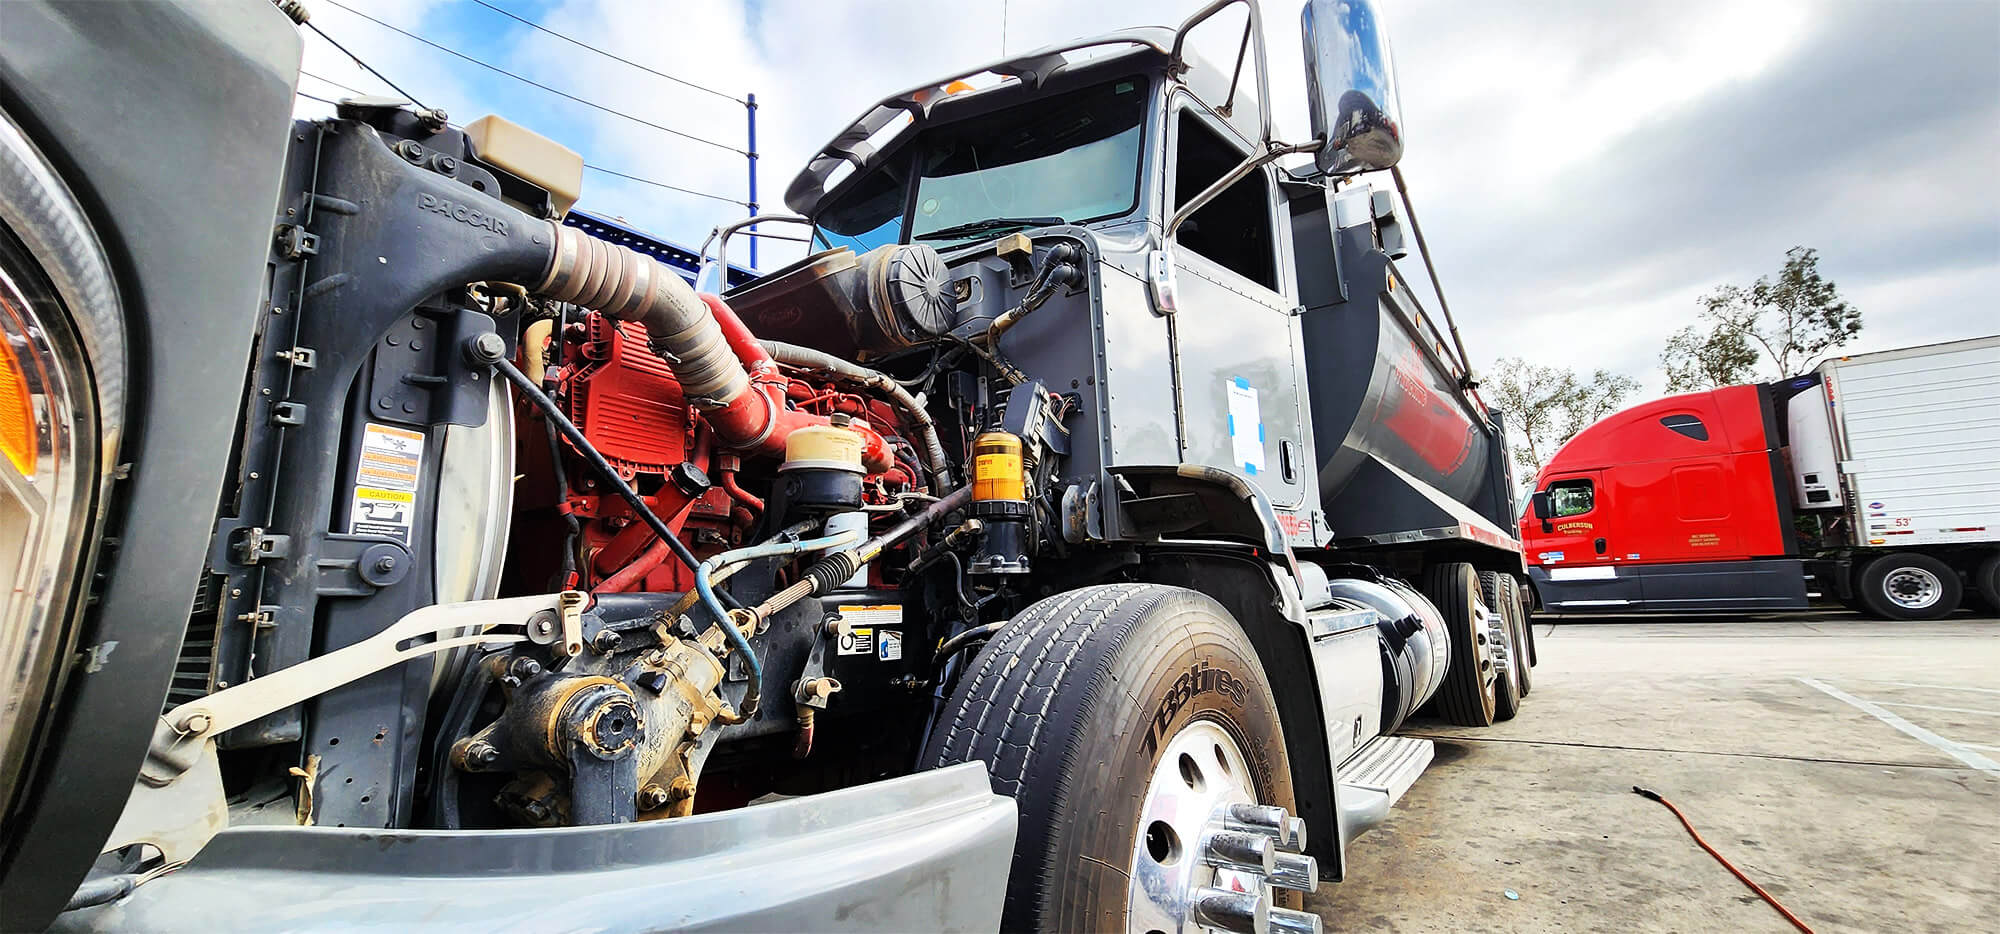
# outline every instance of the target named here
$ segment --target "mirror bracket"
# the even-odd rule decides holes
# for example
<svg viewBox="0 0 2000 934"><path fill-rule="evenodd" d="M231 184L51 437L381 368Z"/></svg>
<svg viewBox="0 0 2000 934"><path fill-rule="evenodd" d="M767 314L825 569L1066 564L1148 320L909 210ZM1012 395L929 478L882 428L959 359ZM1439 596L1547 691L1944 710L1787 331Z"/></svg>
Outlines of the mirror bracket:
<svg viewBox="0 0 2000 934"><path fill-rule="evenodd" d="M1187 36L1192 29L1227 7L1240 3L1248 9L1246 23L1227 95L1215 112L1225 117L1232 116L1234 98L1240 84L1246 50L1253 55L1260 119L1260 141L1269 144L1273 136L1269 97L1268 71L1260 10L1257 0L1216 0L1185 19L1176 29L1166 74L1176 79L1188 72L1188 64L1182 53Z"/></svg>
<svg viewBox="0 0 2000 934"><path fill-rule="evenodd" d="M1266 141L1241 162L1183 205L1178 207L1166 226L1163 236L1165 242L1172 243L1178 229L1190 216L1231 186L1262 166L1287 155L1316 151L1321 145L1321 140L1317 138L1305 143L1295 144Z"/></svg>

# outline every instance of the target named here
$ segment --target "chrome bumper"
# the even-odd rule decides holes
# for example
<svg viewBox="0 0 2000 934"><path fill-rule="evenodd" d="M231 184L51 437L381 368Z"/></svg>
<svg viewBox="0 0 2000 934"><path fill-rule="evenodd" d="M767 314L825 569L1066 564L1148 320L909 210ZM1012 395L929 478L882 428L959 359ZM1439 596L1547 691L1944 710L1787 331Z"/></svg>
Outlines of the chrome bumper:
<svg viewBox="0 0 2000 934"><path fill-rule="evenodd" d="M324 927L422 927L428 930L771 931L996 930L1017 826L1015 802L992 792L983 765L969 763L819 795L669 821L538 830L463 831L393 831L308 827L250 827L221 833L188 866L148 882L115 903L64 914L53 930L294 930Z"/></svg>

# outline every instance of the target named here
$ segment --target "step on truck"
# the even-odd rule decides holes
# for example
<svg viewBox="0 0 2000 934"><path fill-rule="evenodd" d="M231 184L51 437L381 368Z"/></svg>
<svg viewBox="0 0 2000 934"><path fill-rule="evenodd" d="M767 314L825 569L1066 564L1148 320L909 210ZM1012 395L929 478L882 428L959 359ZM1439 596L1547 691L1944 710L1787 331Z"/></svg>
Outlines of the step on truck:
<svg viewBox="0 0 2000 934"><path fill-rule="evenodd" d="M1536 602L1556 613L1804 611L1817 596L1883 619L1940 619L1965 606L2000 611L2000 335L1828 359L1801 377L1668 397L1622 410L1587 428L1559 450L1536 478L1531 506L1520 525Z"/></svg>
<svg viewBox="0 0 2000 934"><path fill-rule="evenodd" d="M1175 28L1133 29L1019 55L884 98L814 155L785 198L816 246L796 264L697 292L654 241L576 215L582 159L497 116L462 125L401 100L350 97L328 119L294 120L302 4L16 2L0 32L0 327L5 327L6 573L0 928L158 930L403 926L627 929L1317 931L1302 894L1346 875L1345 847L1381 820L1431 759L1429 741L1395 735L1420 710L1468 727L1515 715L1533 663L1499 416L1481 403L1462 351L1407 288L1404 201L1384 181L1404 145L1388 48L1369 2L1314 0L1302 10L1314 137L1296 145L1274 139L1257 4L1217 2ZM1228 68L1200 61L1185 39L1234 6Z"/></svg>

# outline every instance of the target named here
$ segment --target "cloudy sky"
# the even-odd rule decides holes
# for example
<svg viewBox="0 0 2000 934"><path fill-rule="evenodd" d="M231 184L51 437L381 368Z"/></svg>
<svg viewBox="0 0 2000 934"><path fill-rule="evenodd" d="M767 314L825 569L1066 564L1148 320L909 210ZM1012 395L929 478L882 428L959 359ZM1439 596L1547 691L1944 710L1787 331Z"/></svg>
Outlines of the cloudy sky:
<svg viewBox="0 0 2000 934"><path fill-rule="evenodd" d="M1550 2L1380 0L1397 55L1408 144L1403 168L1476 367L1503 356L1624 372L1659 391L1658 350L1669 333L1691 321L1702 292L1776 271L1791 245L1818 247L1822 270L1866 316L1857 351L2000 333L2000 3L1995 0ZM700 198L591 171L581 205L683 243L697 244L713 225L742 216L746 182L744 94L757 95L761 202L778 212L783 188L807 155L880 97L1003 54L1128 25L1173 23L1200 5L1192 0L710 0L338 0L307 0L316 24L422 101L462 120L497 112L568 144L594 165L727 198ZM1279 135L1307 136L1296 3L1276 2L1264 10ZM305 92L325 97L386 88L316 36L307 36ZM355 14L360 13L599 106L597 110L429 47ZM706 93L580 48L505 15L509 14L722 94ZM1202 43L1226 58L1226 28ZM711 141L692 142L617 113ZM301 114L325 114L326 106L302 100Z"/></svg>

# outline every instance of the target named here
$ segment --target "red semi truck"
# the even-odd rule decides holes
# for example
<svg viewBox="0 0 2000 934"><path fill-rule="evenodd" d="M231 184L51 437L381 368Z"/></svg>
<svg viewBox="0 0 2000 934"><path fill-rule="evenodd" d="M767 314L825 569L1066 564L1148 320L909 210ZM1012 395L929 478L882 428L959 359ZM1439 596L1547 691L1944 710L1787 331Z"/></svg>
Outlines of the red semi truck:
<svg viewBox="0 0 2000 934"><path fill-rule="evenodd" d="M1838 358L1800 377L1662 398L1612 414L1572 438L1539 473L1520 530L1536 600L1550 612L1728 612L1804 609L1821 594L1873 615L1896 619L1936 619L1972 602L2000 610L2000 335Z"/></svg>

